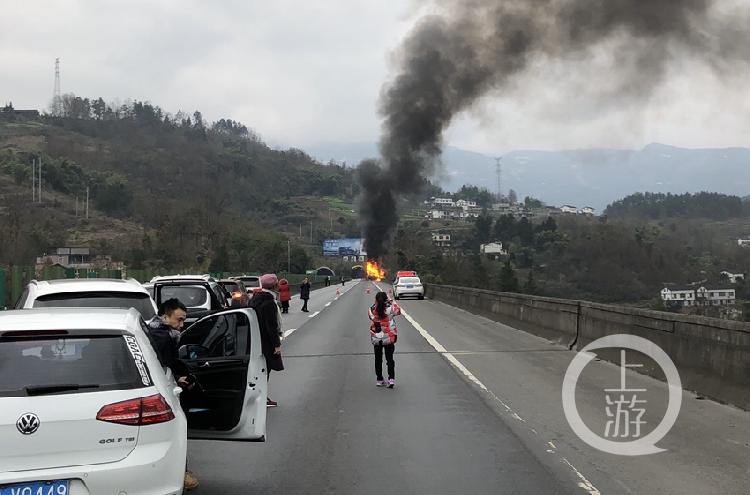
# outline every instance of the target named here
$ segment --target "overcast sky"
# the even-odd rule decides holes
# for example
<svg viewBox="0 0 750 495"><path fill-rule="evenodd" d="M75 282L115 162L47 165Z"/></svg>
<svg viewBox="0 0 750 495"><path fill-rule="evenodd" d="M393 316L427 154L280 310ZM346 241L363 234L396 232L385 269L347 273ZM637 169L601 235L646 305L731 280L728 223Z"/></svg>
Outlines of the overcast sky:
<svg viewBox="0 0 750 495"><path fill-rule="evenodd" d="M0 103L11 100L16 108L46 108L52 96L55 58L60 57L62 92L120 102L129 99L147 100L170 112L200 110L206 119L230 118L241 121L274 146L303 147L314 143L377 141L381 127L376 106L381 87L394 72L389 61L413 23L431 7L411 0L322 0L315 2L284 0L199 1L195 0L47 0L5 0L2 4L2 28L0 34ZM454 146L490 154L518 149L549 149L601 147L639 148L653 141L685 147L750 146L750 92L747 88L747 73L739 70L718 75L691 61L676 61L665 84L645 101L603 105L588 98L591 91L610 84L595 64L548 64L532 67L510 91L481 99L470 111L460 115L448 132L445 141Z"/></svg>

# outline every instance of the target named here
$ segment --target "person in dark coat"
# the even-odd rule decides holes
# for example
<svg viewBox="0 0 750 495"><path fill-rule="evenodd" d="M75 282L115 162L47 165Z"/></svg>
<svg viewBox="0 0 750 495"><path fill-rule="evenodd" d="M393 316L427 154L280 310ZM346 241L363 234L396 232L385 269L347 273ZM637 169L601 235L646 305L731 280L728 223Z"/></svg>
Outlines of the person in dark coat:
<svg viewBox="0 0 750 495"><path fill-rule="evenodd" d="M266 360L267 378L269 380L271 370L282 371L284 367L281 355L281 339L282 335L279 310L273 292L278 286L278 277L274 274L263 274L260 279L262 289L254 293L248 306L255 310L260 327L262 352ZM279 404L267 397L267 407L274 407Z"/></svg>
<svg viewBox="0 0 750 495"><path fill-rule="evenodd" d="M289 283L287 279L283 278L279 280L279 300L281 304L282 313L289 313L289 303L291 299L291 295Z"/></svg>
<svg viewBox="0 0 750 495"><path fill-rule="evenodd" d="M310 285L308 277L305 277L300 287L300 298L303 302L302 312L309 312L307 307L310 296L310 291L311 285Z"/></svg>
<svg viewBox="0 0 750 495"><path fill-rule="evenodd" d="M178 348L178 337L183 328L187 313L186 306L174 297L161 303L158 309L158 315L148 322L148 337L161 365L166 368L171 369L177 384L185 390L189 390L196 384L196 377L190 373L187 365L179 359ZM190 471L186 469L184 477L184 489L189 491L196 488L199 482L196 476Z"/></svg>

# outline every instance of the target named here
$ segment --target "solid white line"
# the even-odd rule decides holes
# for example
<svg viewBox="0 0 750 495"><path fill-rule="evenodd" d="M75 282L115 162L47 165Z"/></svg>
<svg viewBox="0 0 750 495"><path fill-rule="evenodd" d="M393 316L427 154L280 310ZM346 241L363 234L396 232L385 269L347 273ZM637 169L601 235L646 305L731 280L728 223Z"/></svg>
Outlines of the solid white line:
<svg viewBox="0 0 750 495"><path fill-rule="evenodd" d="M308 314L308 318L312 318L316 316L321 312L319 311L314 312L313 314L309 315Z"/></svg>
<svg viewBox="0 0 750 495"><path fill-rule="evenodd" d="M296 331L296 329L294 328L286 330L283 334L284 339Z"/></svg>
<svg viewBox="0 0 750 495"><path fill-rule="evenodd" d="M331 304L331 302L329 302L325 304L325 307L329 307Z"/></svg>
<svg viewBox="0 0 750 495"><path fill-rule="evenodd" d="M482 390L498 403L504 407L511 417L521 422L526 423L526 421L515 412L509 405L504 402L490 390L460 362L454 355L450 353L415 320L402 308L401 313L433 348L444 357L457 369ZM586 491L591 495L601 495L600 491L577 469L563 456L562 462L566 464L575 474L579 478L578 486ZM547 443L556 450L556 448L552 442ZM546 450L551 453L555 453L554 450ZM376 284L375 284L381 292L383 290Z"/></svg>

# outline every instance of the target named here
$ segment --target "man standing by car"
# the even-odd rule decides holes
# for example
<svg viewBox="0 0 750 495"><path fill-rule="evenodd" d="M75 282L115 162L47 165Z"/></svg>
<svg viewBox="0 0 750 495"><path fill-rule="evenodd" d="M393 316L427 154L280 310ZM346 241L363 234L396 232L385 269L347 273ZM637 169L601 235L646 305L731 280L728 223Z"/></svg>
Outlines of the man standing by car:
<svg viewBox="0 0 750 495"><path fill-rule="evenodd" d="M189 390L195 384L195 378L189 371L187 365L179 359L177 339L183 328L187 313L187 308L177 298L171 298L161 303L158 309L158 314L148 323L149 331L149 338L160 362L165 367L171 369L177 384L185 390ZM199 484L198 480L191 471L185 470L184 487L188 491L196 488Z"/></svg>
<svg viewBox="0 0 750 495"><path fill-rule="evenodd" d="M262 289L254 294L248 306L255 310L260 328L262 352L266 360L267 379L269 379L271 370L280 371L284 369L281 353L281 331L279 310L273 292L278 286L278 277L274 274L263 274L260 279ZM279 404L268 397L267 402L267 407L274 407Z"/></svg>
<svg viewBox="0 0 750 495"><path fill-rule="evenodd" d="M300 287L300 298L303 302L303 306L301 311L305 312L309 312L307 307L308 301L310 297L310 288L311 286L309 282L309 278L305 277Z"/></svg>

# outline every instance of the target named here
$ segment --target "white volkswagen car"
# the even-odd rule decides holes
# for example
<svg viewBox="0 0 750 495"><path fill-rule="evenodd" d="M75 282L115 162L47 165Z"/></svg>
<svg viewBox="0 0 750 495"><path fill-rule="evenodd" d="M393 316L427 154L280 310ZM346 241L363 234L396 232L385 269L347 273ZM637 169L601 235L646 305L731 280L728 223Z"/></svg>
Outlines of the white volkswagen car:
<svg viewBox="0 0 750 495"><path fill-rule="evenodd" d="M201 384L183 392L167 369L162 368L150 343L142 317L135 309L50 308L0 312L0 495L97 495L106 493L135 495L180 494L183 490L187 438L265 441L267 387L257 319L252 309L227 310L201 319L180 334L180 354Z"/></svg>
<svg viewBox="0 0 750 495"><path fill-rule="evenodd" d="M147 322L156 315L156 306L148 290L133 278L125 280L115 279L63 279L44 281L32 280L26 287L16 304L16 309L57 307L79 307L136 308Z"/></svg>
<svg viewBox="0 0 750 495"><path fill-rule="evenodd" d="M395 299L399 299L406 296L416 296L419 300L424 299L424 288L419 277L415 276L404 276L396 279L393 286L393 294Z"/></svg>

